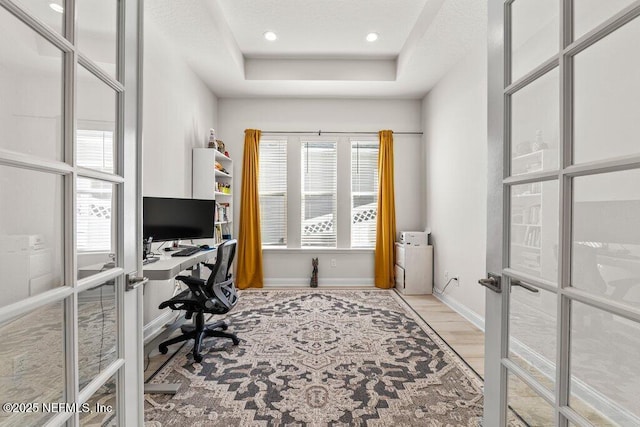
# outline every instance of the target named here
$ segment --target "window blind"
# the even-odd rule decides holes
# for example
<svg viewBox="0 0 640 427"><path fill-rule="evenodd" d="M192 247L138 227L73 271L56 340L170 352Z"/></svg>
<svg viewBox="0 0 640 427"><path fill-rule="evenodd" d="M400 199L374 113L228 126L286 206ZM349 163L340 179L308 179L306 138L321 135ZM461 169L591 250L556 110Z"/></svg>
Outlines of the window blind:
<svg viewBox="0 0 640 427"><path fill-rule="evenodd" d="M351 217L352 221L351 228L351 247L369 248L375 246L378 190L378 158L379 144L374 141L351 141Z"/></svg>
<svg viewBox="0 0 640 427"><path fill-rule="evenodd" d="M302 215L301 240L301 247L337 247L337 197L336 193L337 183L337 151L336 142L302 142L302 174L301 211Z"/></svg>
<svg viewBox="0 0 640 427"><path fill-rule="evenodd" d="M91 130L77 130L77 146L76 150L77 160L77 164L84 167L109 173L114 172L114 167L113 132L109 131Z"/></svg>
<svg viewBox="0 0 640 427"><path fill-rule="evenodd" d="M259 147L259 189L261 225L262 246L286 246L287 242L287 140L261 140Z"/></svg>
<svg viewBox="0 0 640 427"><path fill-rule="evenodd" d="M78 252L113 252L112 237L115 233L115 224L112 207L113 203L113 184L80 177L77 181L77 229L76 238ZM76 140L76 152L78 164L85 167L109 173L114 171L113 144L113 132L97 130L78 130Z"/></svg>

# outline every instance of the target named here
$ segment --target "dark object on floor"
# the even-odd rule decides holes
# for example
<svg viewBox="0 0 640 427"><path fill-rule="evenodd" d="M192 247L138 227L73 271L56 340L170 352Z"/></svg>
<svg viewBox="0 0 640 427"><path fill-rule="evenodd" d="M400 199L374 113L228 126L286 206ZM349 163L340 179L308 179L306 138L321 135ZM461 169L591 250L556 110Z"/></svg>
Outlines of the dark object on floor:
<svg viewBox="0 0 640 427"><path fill-rule="evenodd" d="M200 351L203 339L207 337L218 337L231 339L234 345L238 345L239 341L238 337L231 333L224 332L227 328L227 324L222 320L209 324L204 323L204 313L219 314L224 314L230 311L237 303L238 297L231 271L231 265L235 256L236 240L229 240L218 247L215 265L203 264L212 271L207 280L189 276L179 276L175 278L186 284L190 288L159 305L159 309L169 307L173 310L186 310L185 318L190 319L195 314L193 325L182 326L182 335L163 342L159 345L159 351L165 355L168 351L168 346L180 342L194 339L193 355L195 362L202 362Z"/></svg>
<svg viewBox="0 0 640 427"><path fill-rule="evenodd" d="M319 262L318 258L312 258L312 266L313 268L311 277L310 282L310 287L315 288L319 287L318 286L318 264Z"/></svg>

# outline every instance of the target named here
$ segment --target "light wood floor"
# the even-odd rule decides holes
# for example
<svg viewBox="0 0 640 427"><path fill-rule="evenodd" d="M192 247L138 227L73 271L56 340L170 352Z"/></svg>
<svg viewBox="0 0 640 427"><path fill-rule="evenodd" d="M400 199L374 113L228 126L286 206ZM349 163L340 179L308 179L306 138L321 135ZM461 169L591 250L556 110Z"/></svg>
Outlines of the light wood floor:
<svg viewBox="0 0 640 427"><path fill-rule="evenodd" d="M423 296L402 296L407 302L478 374L484 378L484 333L463 317L432 295L425 295Z"/></svg>

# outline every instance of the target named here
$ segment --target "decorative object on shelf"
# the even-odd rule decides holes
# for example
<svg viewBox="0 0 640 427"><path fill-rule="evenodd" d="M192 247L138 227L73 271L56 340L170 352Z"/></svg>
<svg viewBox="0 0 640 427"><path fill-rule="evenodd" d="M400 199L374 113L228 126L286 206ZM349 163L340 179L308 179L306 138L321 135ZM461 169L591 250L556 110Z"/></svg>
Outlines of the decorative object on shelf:
<svg viewBox="0 0 640 427"><path fill-rule="evenodd" d="M544 142L542 135L542 131L537 129L536 133L536 137L532 147L533 151L543 150L548 148L548 144Z"/></svg>
<svg viewBox="0 0 640 427"><path fill-rule="evenodd" d="M216 147L219 152L224 154L225 152L225 145L223 141L221 140L216 140Z"/></svg>
<svg viewBox="0 0 640 427"><path fill-rule="evenodd" d="M310 281L310 287L315 288L319 287L318 286L318 268L319 260L316 256L316 258L312 258L312 273Z"/></svg>
<svg viewBox="0 0 640 427"><path fill-rule="evenodd" d="M210 130L209 137L208 148L212 148L216 149L218 148L216 142L216 136L215 129L211 128Z"/></svg>

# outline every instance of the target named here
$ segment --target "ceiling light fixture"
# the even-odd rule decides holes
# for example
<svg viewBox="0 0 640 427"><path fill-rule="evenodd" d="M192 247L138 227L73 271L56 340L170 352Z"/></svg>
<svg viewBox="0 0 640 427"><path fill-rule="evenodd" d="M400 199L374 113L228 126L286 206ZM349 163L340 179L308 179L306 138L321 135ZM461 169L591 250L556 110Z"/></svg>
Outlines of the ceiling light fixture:
<svg viewBox="0 0 640 427"><path fill-rule="evenodd" d="M277 39L277 35L273 32L272 31L268 31L264 33L264 38L269 41L274 41Z"/></svg>
<svg viewBox="0 0 640 427"><path fill-rule="evenodd" d="M64 8L60 5L56 3L50 3L49 6L51 9L58 13L62 13L61 14L64 12Z"/></svg>
<svg viewBox="0 0 640 427"><path fill-rule="evenodd" d="M370 33L366 36L366 40L369 42L373 42L377 40L379 37L379 35L377 33L373 32L371 33Z"/></svg>

